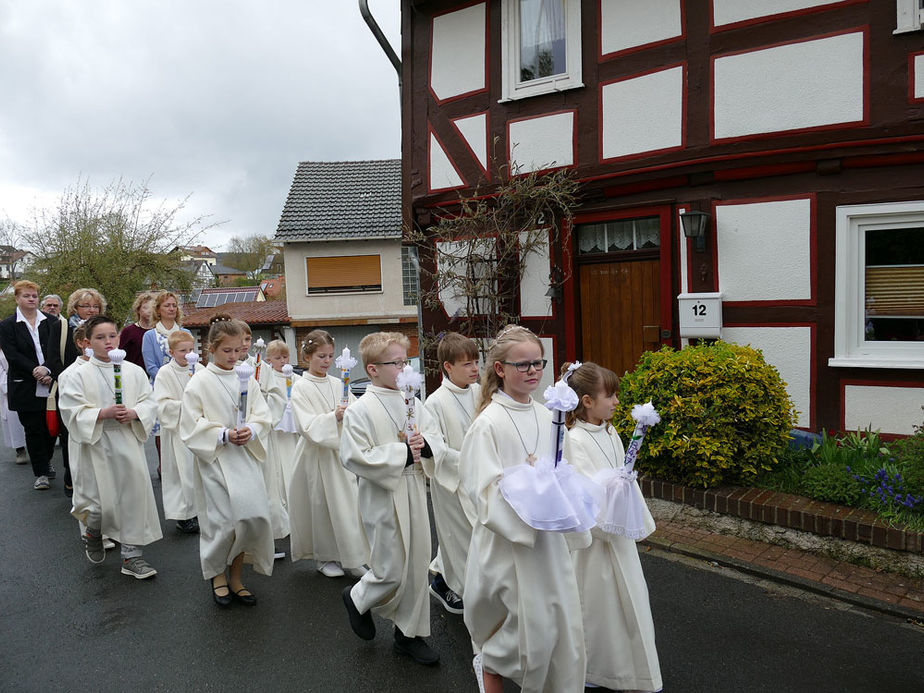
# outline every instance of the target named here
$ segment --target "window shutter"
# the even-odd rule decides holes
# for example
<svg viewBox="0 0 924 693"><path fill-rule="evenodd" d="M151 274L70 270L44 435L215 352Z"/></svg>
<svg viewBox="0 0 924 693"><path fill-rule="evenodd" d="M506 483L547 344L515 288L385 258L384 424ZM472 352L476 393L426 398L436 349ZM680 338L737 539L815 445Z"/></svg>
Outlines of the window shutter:
<svg viewBox="0 0 924 693"><path fill-rule="evenodd" d="M309 293L365 291L381 290L381 280L380 257L376 254L372 255L321 257L307 257L306 262Z"/></svg>
<svg viewBox="0 0 924 693"><path fill-rule="evenodd" d="M906 265L904 266L877 266L867 267L865 275L867 312L869 317L913 317L924 316L924 265Z"/></svg>

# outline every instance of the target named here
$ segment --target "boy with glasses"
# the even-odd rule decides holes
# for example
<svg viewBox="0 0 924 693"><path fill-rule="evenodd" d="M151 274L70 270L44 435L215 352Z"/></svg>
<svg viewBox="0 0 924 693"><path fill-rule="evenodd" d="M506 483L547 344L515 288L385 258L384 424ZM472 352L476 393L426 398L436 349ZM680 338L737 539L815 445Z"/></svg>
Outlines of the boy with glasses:
<svg viewBox="0 0 924 693"><path fill-rule="evenodd" d="M422 638L430 634L428 587L428 566L430 559L430 533L427 506L425 473L433 474L434 460L443 459L443 442L429 413L416 400L416 411L420 413L419 431L408 437L404 433L408 413L403 394L397 389L396 378L407 363L408 338L400 333L378 332L366 336L359 345L360 355L371 381L366 393L344 411L339 455L343 466L357 475L360 514L371 550L370 569L357 584L342 593L352 629L361 639L370 640L376 635L372 612L395 622L394 649L422 664L434 665L440 657Z"/></svg>

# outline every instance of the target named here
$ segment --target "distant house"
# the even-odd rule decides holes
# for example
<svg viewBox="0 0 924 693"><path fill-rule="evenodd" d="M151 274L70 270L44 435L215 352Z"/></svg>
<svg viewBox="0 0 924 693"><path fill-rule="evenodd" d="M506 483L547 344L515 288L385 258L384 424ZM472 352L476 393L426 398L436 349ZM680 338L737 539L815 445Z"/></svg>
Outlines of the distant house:
<svg viewBox="0 0 924 693"><path fill-rule="evenodd" d="M280 295L284 295L286 283L284 274L272 279L264 279L259 285L268 299L276 299L280 297ZM278 255L282 258L282 252Z"/></svg>
<svg viewBox="0 0 924 693"><path fill-rule="evenodd" d="M0 245L0 281L4 281L11 282L21 278L24 271L34 262L34 255L30 251L18 249L11 245Z"/></svg>
<svg viewBox="0 0 924 693"><path fill-rule="evenodd" d="M362 337L371 332L385 330L405 332L411 340L411 355L417 355L417 294L416 275L410 250L402 247L401 200L401 174L399 160L306 162L299 163L274 239L284 244L285 274L287 281L287 302L298 342L312 329L324 328L334 335L338 349L348 345L355 353Z"/></svg>
<svg viewBox="0 0 924 693"><path fill-rule="evenodd" d="M266 302L266 296L261 286L248 286L246 287L215 287L201 290L195 297L195 306L197 310L219 306L231 303Z"/></svg>
<svg viewBox="0 0 924 693"><path fill-rule="evenodd" d="M203 347L207 338L209 322L215 314L225 313L234 318L242 320L251 327L254 341L262 337L266 343L275 339L280 339L286 342L290 350L290 354L294 355L296 348L295 334L290 324L290 319L285 301L266 301L259 292L260 299L241 302L230 301L201 308L184 317L183 326L191 331L197 339L197 346L201 353L205 351Z"/></svg>
<svg viewBox="0 0 924 693"><path fill-rule="evenodd" d="M215 283L221 287L231 287L235 281L242 278L246 278L247 274L245 271L217 263L210 265L210 270L215 279Z"/></svg>
<svg viewBox="0 0 924 693"><path fill-rule="evenodd" d="M184 260L183 264L191 276L191 286L198 289L215 286L215 277L210 269L212 265L207 260L199 259Z"/></svg>
<svg viewBox="0 0 924 693"><path fill-rule="evenodd" d="M216 264L217 260L217 254L206 246L200 245L194 245L190 246L176 246L170 252L180 252L182 261L203 261L210 265Z"/></svg>

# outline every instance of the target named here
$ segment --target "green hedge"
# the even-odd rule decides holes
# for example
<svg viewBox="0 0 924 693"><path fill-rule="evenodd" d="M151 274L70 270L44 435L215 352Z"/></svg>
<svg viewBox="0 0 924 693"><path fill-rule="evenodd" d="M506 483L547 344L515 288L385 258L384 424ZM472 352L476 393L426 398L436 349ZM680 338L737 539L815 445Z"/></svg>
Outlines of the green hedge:
<svg viewBox="0 0 924 693"><path fill-rule="evenodd" d="M639 456L638 469L657 478L689 485L707 487L725 483L747 483L776 465L778 456L786 449L795 419L793 404L776 369L765 362L760 350L721 341L677 350L666 347L656 352L645 352L634 371L625 375L621 382L620 407L614 416L614 422L626 440L634 425L630 415L632 405L652 400L663 421L649 431Z"/></svg>

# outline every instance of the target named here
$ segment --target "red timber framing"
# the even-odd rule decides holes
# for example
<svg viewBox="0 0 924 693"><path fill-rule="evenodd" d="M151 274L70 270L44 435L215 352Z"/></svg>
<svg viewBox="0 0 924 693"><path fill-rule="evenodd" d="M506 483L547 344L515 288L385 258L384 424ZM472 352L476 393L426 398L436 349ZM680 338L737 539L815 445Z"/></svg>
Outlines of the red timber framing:
<svg viewBox="0 0 924 693"><path fill-rule="evenodd" d="M704 254L685 244L685 271L691 291L714 291L719 285L714 209L718 205L811 197L811 296L806 300L732 300L722 308L727 326L803 326L811 328L812 346L809 362L811 399L810 428L835 430L843 427L842 399L845 383L864 382L924 387L924 369L832 367L835 321L835 219L838 206L924 200L924 100L914 98L914 55L924 55L924 31L895 34L895 3L846 0L715 27L711 3L681 0L682 35L602 56L600 0L581 0L582 87L502 103L501 0L487 0L487 89L439 102L429 90L432 19L472 5L465 0L402 0L403 75L402 177L405 224L426 227L437 214L454 211L460 195L490 196L498 169L506 164L510 122L575 110L573 174L582 182L576 221L624 218L652 208L665 215L660 253L662 327L671 334L662 342L679 348L676 296L680 292L681 256L677 210L688 207L713 212ZM863 32L863 115L860 121L713 140L712 69L717 58L859 31ZM602 159L601 86L677 65L684 65L683 146L607 160ZM572 243L553 249L551 264L566 270L562 298L551 317L522 323L554 341L553 365L581 354L580 300ZM433 131L468 188L429 191L429 131ZM478 114L486 114L489 178L453 121ZM424 331L450 328L444 312L423 309ZM761 243L776 243L773 227L760 230ZM424 264L430 255L421 249Z"/></svg>

